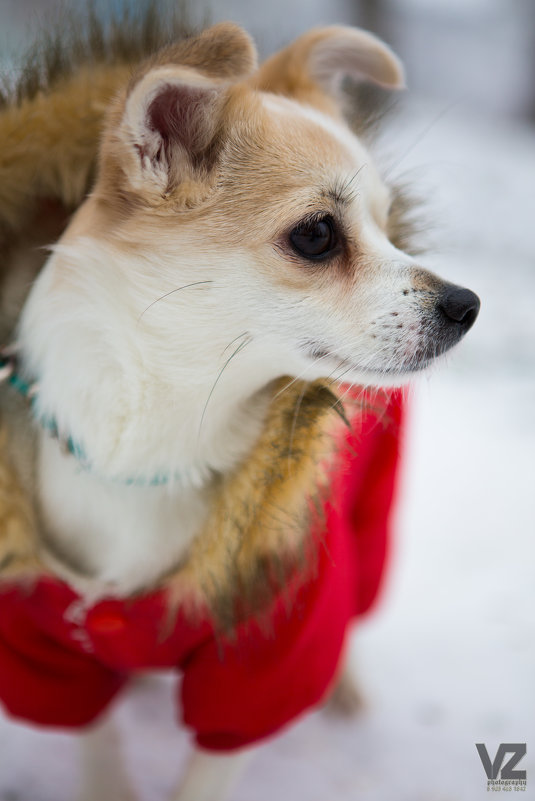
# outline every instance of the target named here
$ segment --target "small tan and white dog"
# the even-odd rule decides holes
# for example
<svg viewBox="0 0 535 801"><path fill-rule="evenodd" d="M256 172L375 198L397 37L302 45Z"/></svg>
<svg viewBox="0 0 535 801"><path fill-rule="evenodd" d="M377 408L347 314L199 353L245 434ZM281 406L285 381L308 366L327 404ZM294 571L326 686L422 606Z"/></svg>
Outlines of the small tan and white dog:
<svg viewBox="0 0 535 801"><path fill-rule="evenodd" d="M332 379L377 386L400 384L458 341L476 318L480 302L472 292L443 282L392 244L388 236L391 194L362 143L344 121L339 86L344 76L393 88L403 87L403 68L389 48L370 33L340 26L311 31L258 67L253 42L239 27L224 23L157 55L137 72L109 109L100 150L98 174L93 191L77 212L31 290L18 327L23 375L38 381L35 414L55 421L58 431L82 446L92 470L84 471L44 429L40 435L38 489L44 522L57 552L71 557L53 564L54 572L91 598L128 595L153 584L184 555L207 517L214 474L228 474L250 451L262 427L273 381L283 376ZM242 758L197 752L193 758L174 801L222 801ZM94 769L94 759L105 757L107 747L91 733L88 763L93 783L84 790L87 799L119 798L119 790L99 785L104 771ZM128 488L124 484L132 475L141 483L161 474L173 478L163 486ZM79 574L64 565L83 565Z"/></svg>

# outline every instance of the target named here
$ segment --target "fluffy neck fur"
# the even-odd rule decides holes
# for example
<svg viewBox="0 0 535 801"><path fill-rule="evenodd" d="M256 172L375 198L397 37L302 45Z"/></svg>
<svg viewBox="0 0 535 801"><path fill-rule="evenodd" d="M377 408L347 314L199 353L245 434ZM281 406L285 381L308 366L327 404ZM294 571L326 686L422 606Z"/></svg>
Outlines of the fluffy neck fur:
<svg viewBox="0 0 535 801"><path fill-rule="evenodd" d="M157 286L147 280L145 260L125 256L87 237L72 244L60 244L39 278L23 312L19 334L26 376L39 382L36 414L56 418L60 433L72 437L84 447L95 474L104 478L147 477L161 472L178 476L180 486L201 486L209 481L213 471L226 472L234 467L251 448L260 431L268 395L263 389L280 374L276 356L229 318L222 334L214 323L214 312L227 304L226 288L216 282L199 283L202 273L180 269L180 279L165 276L165 264ZM174 323L171 337L163 337L158 315L170 316Z"/></svg>

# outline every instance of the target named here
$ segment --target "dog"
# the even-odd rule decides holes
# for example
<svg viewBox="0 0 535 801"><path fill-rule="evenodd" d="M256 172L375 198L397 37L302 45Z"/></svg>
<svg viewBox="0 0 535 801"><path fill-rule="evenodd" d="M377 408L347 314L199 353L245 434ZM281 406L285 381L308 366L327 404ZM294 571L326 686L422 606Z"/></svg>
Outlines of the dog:
<svg viewBox="0 0 535 801"><path fill-rule="evenodd" d="M69 614L69 626L99 607L98 629L119 639L120 613L104 599L142 596L147 587L158 587L173 566L182 564L206 527L219 483L247 460L264 432L273 398L295 379L392 388L403 383L463 338L478 316L479 300L473 292L441 280L392 243L389 234L393 198L364 145L346 124L340 87L344 76L396 90L404 85L403 67L389 48L369 32L340 26L311 30L258 67L254 45L243 29L225 22L162 51L139 67L107 110L94 186L59 240L25 301L17 331L17 381L27 389L38 426L37 495L46 548L46 566L63 585L46 596ZM215 738L200 743L174 796L175 801L222 801L228 794L247 752L242 741L232 741L233 754ZM112 735L106 723L86 735L87 799L120 798L118 785L99 785L106 771L94 766L110 760ZM93 651L83 625L78 627L79 647L91 662ZM101 706L118 689L109 676L99 689ZM207 547L201 557L209 567L213 552Z"/></svg>

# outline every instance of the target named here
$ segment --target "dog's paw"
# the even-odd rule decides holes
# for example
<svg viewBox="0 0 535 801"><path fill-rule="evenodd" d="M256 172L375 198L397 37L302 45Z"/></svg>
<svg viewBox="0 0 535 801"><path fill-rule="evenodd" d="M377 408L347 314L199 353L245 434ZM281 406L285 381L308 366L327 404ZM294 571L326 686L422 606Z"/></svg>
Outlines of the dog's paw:
<svg viewBox="0 0 535 801"><path fill-rule="evenodd" d="M347 666L340 675L325 705L325 711L329 714L339 717L348 718L355 717L363 712L366 707L365 699L355 675Z"/></svg>

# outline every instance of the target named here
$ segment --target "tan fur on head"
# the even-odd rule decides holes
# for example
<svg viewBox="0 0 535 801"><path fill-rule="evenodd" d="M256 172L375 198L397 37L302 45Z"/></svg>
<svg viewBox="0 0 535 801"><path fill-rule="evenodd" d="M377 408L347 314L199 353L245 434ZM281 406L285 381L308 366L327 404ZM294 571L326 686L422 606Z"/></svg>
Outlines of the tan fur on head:
<svg viewBox="0 0 535 801"><path fill-rule="evenodd" d="M127 92L129 94L144 75L156 67L161 66L178 65L192 69L218 81L236 81L248 77L257 66L257 54L255 45L250 36L238 25L228 22L224 22L212 26L199 34L164 48L141 65L136 71L130 81Z"/></svg>

